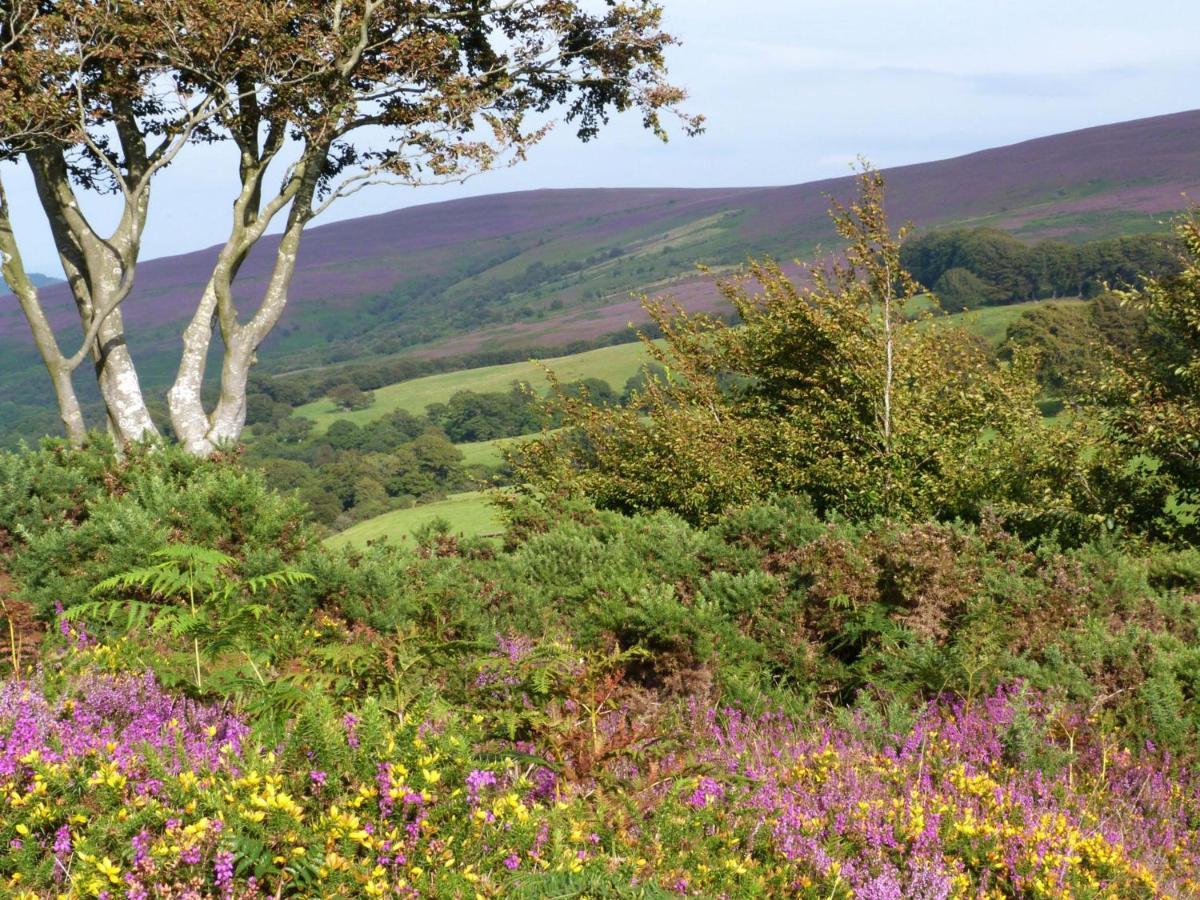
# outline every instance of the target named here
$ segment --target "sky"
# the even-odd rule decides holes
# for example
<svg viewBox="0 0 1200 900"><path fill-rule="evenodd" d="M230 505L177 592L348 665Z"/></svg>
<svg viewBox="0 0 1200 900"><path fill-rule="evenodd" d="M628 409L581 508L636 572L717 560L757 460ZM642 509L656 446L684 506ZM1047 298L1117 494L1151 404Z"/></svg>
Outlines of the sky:
<svg viewBox="0 0 1200 900"><path fill-rule="evenodd" d="M377 187L334 206L317 224L470 195L540 188L654 186L729 186L791 184L846 174L850 162L861 154L879 167L934 160L1080 128L1200 108L1200 3L1190 0L890 0L665 0L667 28L684 42L668 56L673 80L691 91L687 107L708 117L707 133L694 139L678 135L665 146L641 129L636 115L619 118L595 141L581 146L566 127L552 133L519 167L488 173L464 184L421 188ZM208 149L169 169L155 188L143 259L200 249L224 239L233 187L226 158ZM49 274L60 274L28 177L6 165L3 172L28 268Z"/></svg>

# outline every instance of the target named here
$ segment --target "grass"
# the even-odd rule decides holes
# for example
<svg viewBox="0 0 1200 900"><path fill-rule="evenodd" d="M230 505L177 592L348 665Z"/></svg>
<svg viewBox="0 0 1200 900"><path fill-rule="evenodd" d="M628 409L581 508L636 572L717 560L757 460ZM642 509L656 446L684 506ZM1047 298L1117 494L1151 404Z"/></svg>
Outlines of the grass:
<svg viewBox="0 0 1200 900"><path fill-rule="evenodd" d="M442 501L395 511L367 520L329 538L326 542L332 548L348 546L362 549L370 541L383 539L393 542L407 538L418 528L440 518L449 523L451 533L470 537L499 530L500 521L496 510L489 501L487 492L476 491L453 495Z"/></svg>
<svg viewBox="0 0 1200 900"><path fill-rule="evenodd" d="M965 326L969 331L983 338L994 348L998 348L1006 340L1008 327L1025 313L1033 309L1050 304L1066 305L1080 305L1090 301L1073 299L1037 300L1002 306L983 307L978 309L952 315L938 321L943 321Z"/></svg>
<svg viewBox="0 0 1200 900"><path fill-rule="evenodd" d="M546 384L542 369L532 361L438 374L383 387L375 391L375 403L367 409L353 412L340 411L327 398L298 407L295 414L314 420L317 432L323 432L334 420L343 419L362 425L401 409L421 415L429 404L448 401L456 391L495 392L508 390L514 381L525 381L540 387ZM564 382L585 378L600 378L608 383L619 392L629 377L635 374L647 358L645 347L639 342L608 347L544 361Z"/></svg>
<svg viewBox="0 0 1200 900"><path fill-rule="evenodd" d="M502 461L502 451L507 447L524 438L501 438L488 441L458 444L457 448L463 453L463 464L468 467L478 465L493 467L499 465Z"/></svg>

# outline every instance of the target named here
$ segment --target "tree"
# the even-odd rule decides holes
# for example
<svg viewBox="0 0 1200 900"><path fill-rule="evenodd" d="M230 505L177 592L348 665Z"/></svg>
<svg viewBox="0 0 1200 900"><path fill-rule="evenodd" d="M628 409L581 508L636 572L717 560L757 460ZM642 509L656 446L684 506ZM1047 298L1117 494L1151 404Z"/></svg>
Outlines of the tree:
<svg viewBox="0 0 1200 900"><path fill-rule="evenodd" d="M357 411L366 409L373 405L375 398L373 392L364 391L352 383L343 383L334 386L327 392L327 396L332 400L338 408L348 411Z"/></svg>
<svg viewBox="0 0 1200 900"><path fill-rule="evenodd" d="M246 418L246 387L256 351L284 311L303 232L332 203L376 182L410 185L460 180L505 163L519 162L548 129L546 114L561 108L584 141L594 136L615 110L638 109L647 128L665 138L662 112L676 111L685 94L665 81L663 53L675 40L660 29L661 7L655 0L592 5L582 0L253 0L235 3L218 0L10 0L0 6L0 160L28 164L77 308L83 339L74 354L62 349L25 267L0 181L0 258L4 279L19 300L54 387L66 432L78 444L87 427L70 377L86 357L94 362L109 429L120 442L156 435L127 339L120 307L132 291L154 180L168 165L184 163L193 144L230 143L238 152L230 229L185 330L178 373L167 396L173 430L187 449L201 455L239 437ZM281 225L272 273L248 316L234 300L234 283L248 254L275 224ZM87 194L110 195L119 215L112 231L103 234L80 202ZM201 401L207 362L218 331L222 351L218 398L211 410ZM698 132L700 119L683 116L685 131Z"/></svg>
<svg viewBox="0 0 1200 900"><path fill-rule="evenodd" d="M1139 288L1119 294L1146 317L1139 344L1100 380L1096 394L1100 416L1114 461L1109 466L1109 481L1117 496L1115 516L1162 538L1200 544L1200 211L1194 210L1176 222L1175 235L1183 249L1176 274L1147 279Z"/></svg>
<svg viewBox="0 0 1200 900"><path fill-rule="evenodd" d="M365 438L362 428L355 423L344 419L337 419L330 425L325 434L326 441L336 450L362 450Z"/></svg>
<svg viewBox="0 0 1200 900"><path fill-rule="evenodd" d="M807 494L821 513L836 512L849 517L979 518L987 506L1008 512L1013 519L1066 505L1069 472L1053 449L1064 436L1042 426L1031 362L1023 357L1001 366L979 338L918 311L924 302L918 286L900 263L899 240L887 227L881 176L868 170L860 179L858 201L833 209L834 224L847 243L844 263L808 271L808 287L797 286L773 263L752 263L746 279L719 284L741 324L735 328L715 317L650 302L649 312L665 338L665 348L646 339L647 350L666 375L647 379L630 407L597 409L557 386L552 400L567 427L521 447L521 458L512 460L533 490L582 494L602 506L627 511L668 508L694 521L709 521L727 509L777 492Z"/></svg>
<svg viewBox="0 0 1200 900"><path fill-rule="evenodd" d="M933 285L933 290L939 299L943 312L954 313L986 305L995 297L996 290L969 270L961 267L946 270Z"/></svg>

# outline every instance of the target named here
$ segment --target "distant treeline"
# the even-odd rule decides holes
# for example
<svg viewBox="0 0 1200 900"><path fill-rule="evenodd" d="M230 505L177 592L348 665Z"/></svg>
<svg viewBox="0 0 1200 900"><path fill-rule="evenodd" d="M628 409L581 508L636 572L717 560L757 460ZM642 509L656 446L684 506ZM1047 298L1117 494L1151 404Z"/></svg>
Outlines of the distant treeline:
<svg viewBox="0 0 1200 900"><path fill-rule="evenodd" d="M920 283L936 293L948 313L980 306L1007 304L1054 297L1094 297L1104 292L1105 286L1136 285L1140 278L1173 274L1180 268L1180 249L1175 239L1165 235L1145 235L1096 241L1075 245L1059 241L1043 241L1029 246L1006 232L989 228L934 231L906 242L900 251L903 264Z"/></svg>

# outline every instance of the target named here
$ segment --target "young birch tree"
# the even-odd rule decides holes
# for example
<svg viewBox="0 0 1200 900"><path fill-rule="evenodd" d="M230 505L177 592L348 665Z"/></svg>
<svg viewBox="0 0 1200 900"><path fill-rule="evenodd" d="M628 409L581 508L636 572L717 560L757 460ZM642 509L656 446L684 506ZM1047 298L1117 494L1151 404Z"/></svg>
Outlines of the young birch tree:
<svg viewBox="0 0 1200 900"><path fill-rule="evenodd" d="M665 80L663 51L675 40L661 29L662 9L652 0L616 3L581 0L225 0L0 0L0 159L28 164L77 308L81 330L78 350L63 349L25 268L0 181L0 260L52 379L69 438L82 442L86 427L70 374L88 357L95 367L111 433L122 442L156 435L126 338L121 306L132 292L154 179L166 166L186 164L189 145L224 142L236 147L238 159L229 230L184 333L181 362L166 399L176 436L194 453L203 454L239 437L245 420L246 384L257 350L283 314L305 227L332 204L372 183L411 185L455 181L520 159L547 132L551 111L562 110L584 141L595 135L613 111L640 110L646 128L665 138L661 112L676 111L685 94ZM278 248L267 284L251 310L237 308L233 287L248 254L274 226L279 231ZM80 203L86 194L110 195L121 208L116 228L102 234ZM218 332L222 350L218 400L211 409L201 401L207 362ZM701 120L680 115L685 132L695 133Z"/></svg>
<svg viewBox="0 0 1200 900"><path fill-rule="evenodd" d="M999 365L983 341L931 314L937 300L925 294L900 263L900 243L908 229L888 230L882 175L869 169L859 175L857 199L832 206L833 222L845 245L828 265L806 267L801 278L792 279L774 262L751 262L743 277L717 283L740 324L650 301L646 308L663 336L662 345L646 340L647 351L667 375L651 378L627 408L599 409L557 390L549 403L565 425L513 453L523 479L534 492L580 494L605 507L627 510L670 509L696 522L713 521L729 508L775 493L807 494L819 511L863 519L881 515L898 518L978 518L990 507L1017 520L1039 510L1062 508L1068 475L1055 444L1065 438L1042 426L1030 359Z"/></svg>

